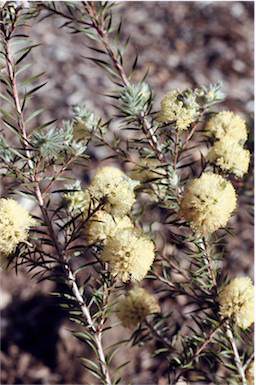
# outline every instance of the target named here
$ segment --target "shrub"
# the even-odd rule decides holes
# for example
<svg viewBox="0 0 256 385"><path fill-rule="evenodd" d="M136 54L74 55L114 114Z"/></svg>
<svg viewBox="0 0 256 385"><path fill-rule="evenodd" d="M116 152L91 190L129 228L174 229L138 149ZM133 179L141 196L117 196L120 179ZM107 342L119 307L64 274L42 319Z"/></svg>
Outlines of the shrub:
<svg viewBox="0 0 256 385"><path fill-rule="evenodd" d="M242 149L248 136L245 121L229 110L216 114L213 106L225 100L219 83L196 89L171 90L162 96L160 111L154 111L154 94L146 76L137 83L132 77L137 61L137 57L129 73L123 67L128 40L123 45L121 35L121 22L115 26L112 22L113 2L79 2L3 2L0 7L1 21L2 59L7 69L0 74L4 90L1 96L7 106L2 109L4 130L0 139L1 172L3 176L10 178L9 191L16 199L0 199L0 251L4 269L24 266L38 278L64 282L65 286L58 294L71 319L80 325L82 331L73 333L88 345L95 354L95 360L81 357L83 365L96 378L96 382L108 385L119 383L122 366L114 369L112 359L120 347L147 346L164 364L166 379L173 385L184 379L189 383L213 383L246 384L252 383L252 353L250 327L253 322L253 287L249 277L236 278L229 283L228 271L222 271L222 242L230 231L230 217L236 214L236 202L245 191L236 194L237 185L231 174L241 179L248 170L249 151ZM72 106L72 117L61 124L50 121L36 127L35 118L46 111L42 106L28 115L27 108L31 98L45 85L38 83L41 74L29 78L27 58L36 44L24 43L28 38L23 29L36 18L42 17L42 24L50 16L60 17L65 28L91 44L95 55L91 60L111 79L113 86L111 96L115 102L116 116L106 122L84 106ZM111 153L111 159L99 166L92 180L84 187L76 177L72 184L66 184L73 167L89 170L91 163L88 149L96 146L106 147ZM116 315L124 327L131 331L128 341L122 338L110 348L104 345L103 335L117 326L114 322ZM194 308L187 316L187 328L182 328L173 316L173 302L181 296ZM202 155L194 166L193 155L200 147L202 143L206 146L214 145L206 158ZM15 200L22 195L34 203L30 214ZM160 232L154 214L161 219ZM27 76L22 82L18 80L21 73ZM169 306L159 306L166 298ZM119 127L113 134L113 121ZM142 287L150 285L150 293ZM237 346L248 349L242 352ZM128 134L123 136L123 128Z"/></svg>

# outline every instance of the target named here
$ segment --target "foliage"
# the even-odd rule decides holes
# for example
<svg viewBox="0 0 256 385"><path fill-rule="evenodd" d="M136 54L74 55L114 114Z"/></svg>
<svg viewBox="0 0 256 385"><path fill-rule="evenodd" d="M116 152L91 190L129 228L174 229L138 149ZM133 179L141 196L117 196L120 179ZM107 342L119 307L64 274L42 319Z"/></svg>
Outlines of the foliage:
<svg viewBox="0 0 256 385"><path fill-rule="evenodd" d="M165 361L165 371L168 383L175 385L182 377L189 383L225 383L246 385L245 371L252 360L251 329L244 331L236 327L232 318L224 317L219 311L218 295L229 281L228 273L221 270L222 253L218 250L230 229L226 227L215 233L210 230L200 234L200 227L184 221L179 212L185 189L191 179L209 171L219 174L218 179L230 177L202 156L195 168L192 155L199 148L196 133L205 129L208 117L215 114L211 107L225 99L219 83L194 90L175 91L165 97L163 106L168 108L168 115L154 112L154 93L147 81L147 73L137 84L131 79L138 61L137 54L129 71L125 73L123 65L129 37L124 42L122 36L122 21L116 24L112 14L113 2L36 2L5 2L0 8L1 20L1 55L5 70L0 73L4 91L0 95L6 106L1 109L4 128L0 138L1 176L11 179L9 193L32 200L39 209L29 241L19 242L14 252L6 257L9 265L24 266L40 281L47 279L63 282L65 289L56 293L62 306L68 311L71 320L80 325L80 331L74 330L74 335L87 344L95 355L95 360L81 356L82 364L98 383L110 385L121 381L122 367L129 363L125 362L119 367L113 368L114 357L121 345L129 350L134 346L153 346L153 355ZM84 106L73 106L73 117L60 125L52 120L35 128L35 118L46 110L42 107L27 116L27 104L46 83L38 81L46 74L39 74L19 82L19 73L28 74L30 52L37 47L24 32L25 26L39 20L43 23L52 16L59 17L63 22L62 27L85 41L95 56L86 58L102 68L113 83L113 90L106 95L114 99L119 130L112 134L111 121L105 122ZM115 326L115 314L120 295L137 289L140 283L126 282L133 273L129 268L136 269L134 255L148 251L143 244L150 245L150 264L155 252L154 262L145 279L152 285L152 295L164 303L166 298L174 302L178 296L185 296L190 310L188 327L182 327L173 321L173 312L138 310L140 324L136 321L129 339L108 347L104 346L102 336ZM111 152L111 158L122 165L123 170L131 170L129 178L124 172L110 171L108 179L95 183L96 178L85 191L78 180L66 185L67 173L74 165L89 168L88 143L93 146L106 146ZM86 229L105 231L102 224L103 210L112 226L107 236L107 245L119 244L108 253L101 242L86 242ZM123 215L129 214L129 228L116 227L122 213L115 202L125 205L125 194L128 190L133 200ZM119 274L110 269L114 258L119 260L120 271L126 276L124 284L118 280ZM161 217L164 233L155 230L153 216L147 215L149 211ZM202 197L198 190L197 195L208 208L217 204L208 193ZM205 132L203 140L209 147L212 143L212 137ZM188 119L182 129L179 123L184 116ZM200 222L205 223L205 214L200 211ZM118 183L114 184L115 172L119 175ZM123 239L128 232L134 234L128 239ZM183 248L183 259L180 258L179 247ZM153 307L159 308L152 296ZM99 226L92 226L93 221L99 222ZM9 132L14 136L11 144ZM132 202L137 201L129 213ZM121 261L120 252L126 255ZM140 255L143 261L148 255ZM140 299L138 307L144 305ZM124 129L129 135L123 135ZM170 252L169 242L173 246Z"/></svg>

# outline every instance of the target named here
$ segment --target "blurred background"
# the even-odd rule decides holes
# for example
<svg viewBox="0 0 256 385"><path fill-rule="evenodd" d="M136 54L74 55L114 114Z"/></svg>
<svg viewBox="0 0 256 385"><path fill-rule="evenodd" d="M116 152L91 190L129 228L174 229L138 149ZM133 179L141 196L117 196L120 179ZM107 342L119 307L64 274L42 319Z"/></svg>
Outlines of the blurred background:
<svg viewBox="0 0 256 385"><path fill-rule="evenodd" d="M130 33L131 41L124 65L127 70L131 67L136 49L139 55L138 65L134 75L134 80L140 80L148 69L148 81L155 94L155 110L159 107L161 99L166 92L175 88L193 88L221 81L227 97L225 101L215 109L230 109L246 120L250 135L247 146L253 151L253 114L254 106L253 59L254 55L253 28L254 5L252 1L238 1L144 2L122 1L113 9L117 22L122 16L124 40ZM74 328L66 316L55 304L50 292L56 290L54 283L46 282L38 285L35 280L29 280L25 271L21 270L18 275L13 271L1 272L1 363L1 384L84 384L94 380L86 373L76 356L88 354L85 347L76 340L68 330ZM32 74L46 71L43 78L49 82L32 100L30 105L31 111L47 105L47 110L43 115L43 121L57 119L60 126L62 120L71 118L71 105L77 103L86 106L105 119L109 119L113 114L112 100L103 95L113 90L113 85L107 78L102 70L90 61L80 56L94 56L87 46L92 43L79 34L70 34L66 28L58 29L63 20L54 18L48 18L40 22L32 19L32 27L29 32L34 44L42 44L32 51L28 61L33 62ZM232 218L232 225L237 236L229 237L225 250L225 268L234 276L242 274L253 275L253 227L249 214L248 197L243 197L239 202L236 215ZM167 379L159 361L150 357L150 348L145 347L141 349L122 349L122 362L130 359L133 363L123 370L123 383L151 384L156 382L160 385L167 384ZM252 167L243 181L249 197L253 190ZM104 157L100 149L91 148L90 153L96 164ZM89 179L88 170L80 171L74 170L84 182ZM116 330L123 338L128 337L130 333L120 327ZM7 191L3 181L2 195L6 197ZM119 363L116 357L115 366Z"/></svg>

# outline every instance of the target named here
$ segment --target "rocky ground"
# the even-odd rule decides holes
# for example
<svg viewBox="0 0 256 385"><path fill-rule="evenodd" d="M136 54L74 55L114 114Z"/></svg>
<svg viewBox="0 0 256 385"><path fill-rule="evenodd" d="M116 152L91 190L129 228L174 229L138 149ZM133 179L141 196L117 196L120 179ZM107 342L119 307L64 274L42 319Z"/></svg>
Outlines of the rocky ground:
<svg viewBox="0 0 256 385"><path fill-rule="evenodd" d="M248 146L253 151L253 96L254 92L253 77L253 2L231 1L221 2L213 1L185 2L165 1L139 2L121 1L114 11L116 19L123 17L123 36L131 35L131 42L124 65L126 69L130 69L135 48L139 54L139 62L133 78L138 81L148 69L148 80L156 96L155 109L159 107L161 98L166 91L175 88L195 87L221 81L227 97L222 106L238 113L247 121L247 126L251 130ZM1 303L2 353L1 384L79 384L94 381L84 371L76 357L85 353L85 346L77 342L68 330L73 328L63 311L54 305L55 300L48 294L55 289L54 284L46 282L42 285L37 285L35 280L28 280L26 272L21 270L17 276L14 271L1 272ZM58 125L63 120L71 117L71 104L84 104L105 118L110 118L113 111L110 100L106 96L113 87L100 68L80 56L93 56L86 46L91 43L82 39L81 35L71 34L64 28L58 29L61 23L59 19L48 18L40 22L32 21L30 36L34 43L41 43L41 46L32 51L30 60L34 63L32 73L47 72L42 76L49 82L32 101L31 108L44 106L48 107L43 119L58 119ZM225 251L224 267L234 275L242 273L253 275L253 233L251 219L249 215L251 198L253 189L252 167L245 179L244 186L248 192L247 196L241 198L236 214L231 223L237 236L229 238ZM150 356L148 349L122 349L120 356L133 362L124 372L124 383L143 384L154 383L158 377L158 384L163 385L168 383L160 362ZM105 156L99 149L91 149L95 164ZM129 333L120 328L116 332L128 337ZM85 170L80 177L84 180L89 179ZM2 195L7 194L3 182ZM176 306L182 306L182 303L172 303ZM113 365L118 365L118 356ZM119 339L118 335L109 337Z"/></svg>

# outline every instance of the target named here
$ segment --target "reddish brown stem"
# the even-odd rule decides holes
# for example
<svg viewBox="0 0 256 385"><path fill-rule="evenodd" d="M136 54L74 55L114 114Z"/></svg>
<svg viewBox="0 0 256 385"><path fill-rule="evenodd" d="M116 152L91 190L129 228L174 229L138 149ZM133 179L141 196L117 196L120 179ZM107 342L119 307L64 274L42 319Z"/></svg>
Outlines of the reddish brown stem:
<svg viewBox="0 0 256 385"><path fill-rule="evenodd" d="M99 22L96 13L94 6L94 3L90 1L82 1L82 5L83 4L91 19L93 26L96 30L98 34L101 38L103 44L113 63L115 68L117 71L123 83L124 83L127 87L130 83L127 77L123 68L113 50L108 40L108 36L104 29L104 26L102 22Z"/></svg>
<svg viewBox="0 0 256 385"><path fill-rule="evenodd" d="M28 159L28 164L31 174L32 182L35 182L34 191L40 206L44 205L38 181L34 173L34 166L31 158L31 154L28 148L27 134L25 127L25 123L19 97L15 76L15 72L9 48L9 42L6 37L4 48L5 48L6 58L8 73L12 88L12 94L16 109L19 115L19 119L18 123L21 133L22 137L21 141Z"/></svg>
<svg viewBox="0 0 256 385"><path fill-rule="evenodd" d="M173 169L176 170L178 160L179 150L179 131L177 127L176 126L175 141L174 154L173 165Z"/></svg>
<svg viewBox="0 0 256 385"><path fill-rule="evenodd" d="M50 181L47 187L46 187L42 193L42 196L45 197L45 195L49 190L55 182L58 177L59 176L63 173L72 162L74 159L75 158L71 158L63 165L62 166L58 172L54 173L53 177L52 178L51 183Z"/></svg>
<svg viewBox="0 0 256 385"><path fill-rule="evenodd" d="M199 121L195 124L194 125L186 139L182 146L182 150L184 150L187 146L189 142L189 141L193 136L200 123ZM199 116L199 119L203 117L204 113L204 111L202 111Z"/></svg>

